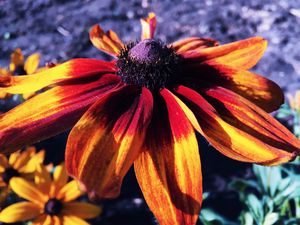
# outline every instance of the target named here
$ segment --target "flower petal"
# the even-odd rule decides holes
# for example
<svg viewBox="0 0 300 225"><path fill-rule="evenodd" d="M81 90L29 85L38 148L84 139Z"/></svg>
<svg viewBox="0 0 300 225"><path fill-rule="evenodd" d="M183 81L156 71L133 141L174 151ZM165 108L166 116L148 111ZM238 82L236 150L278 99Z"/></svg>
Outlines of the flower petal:
<svg viewBox="0 0 300 225"><path fill-rule="evenodd" d="M110 73L114 73L115 67L113 62L107 62L99 60L93 59L85 59L73 59L49 69L30 75L20 76L10 76L9 80L0 81L0 92L5 92L13 94L17 94L30 93L37 91L45 87L58 83L62 81L81 78Z"/></svg>
<svg viewBox="0 0 300 225"><path fill-rule="evenodd" d="M111 89L119 82L119 76L106 74L100 77L98 80L83 84L66 85L53 88L36 96L11 110L5 114L0 115L0 141L1 151L8 153L9 152L14 151L18 148L27 144L31 144L45 139L49 137L53 136L66 130L73 126L83 114L102 94Z"/></svg>
<svg viewBox="0 0 300 225"><path fill-rule="evenodd" d="M83 202L69 202L64 204L62 212L63 215L69 215L74 216L85 219L89 219L94 218L99 216L102 210L101 208L95 205L89 203Z"/></svg>
<svg viewBox="0 0 300 225"><path fill-rule="evenodd" d="M211 47L218 46L219 44L216 40L208 38L190 37L188 38L182 39L172 43L170 46L171 47L175 50L177 54L182 54L185 52L193 50L194 51L198 51L201 49Z"/></svg>
<svg viewBox="0 0 300 225"><path fill-rule="evenodd" d="M231 115L232 117L236 116L241 118L241 113L251 113L247 116L243 115L243 121L236 122L236 125L232 122L228 123L227 120L223 120L216 110L198 93L190 89L180 85L176 91L194 113L198 119L202 131L202 135L218 150L225 155L236 160L267 165L274 165L290 161L296 157L295 152L299 146L290 134L286 133L286 130L284 129L275 133L274 129L282 129L282 126L279 126L277 122L270 118L267 114L247 101L248 109L244 104L239 110L238 106L242 104L228 106L231 103L226 103L227 99L221 99L228 108L231 107L232 113L235 109L235 115ZM278 141L280 139L276 136L282 132L298 146L289 145ZM256 120L262 121L264 119L268 120L261 125L265 125L264 129L261 127L253 127L258 125L253 122ZM248 108L254 107L258 110L257 114ZM249 126L256 131L251 130L245 126ZM264 137L267 132L269 136L268 138ZM269 124L271 120L273 124L274 125ZM223 111L224 108L219 107ZM265 141L270 138L272 140Z"/></svg>
<svg viewBox="0 0 300 225"><path fill-rule="evenodd" d="M153 100L151 92L147 88L142 88L142 94L138 93L136 88L131 86L124 86L108 94L93 105L72 130L68 142L66 152L66 165L68 173L80 180L88 192L92 195L96 195L102 198L112 198L118 196L123 178L136 158L144 141L144 134L151 117Z"/></svg>
<svg viewBox="0 0 300 225"><path fill-rule="evenodd" d="M279 148L286 149L286 151L293 152L300 151L300 141L286 128L280 123L276 120L270 115L265 112L255 105L248 101L242 97L228 90L221 87L214 87L203 91L203 95L216 110L223 120L232 125L256 137L264 142L275 146Z"/></svg>
<svg viewBox="0 0 300 225"><path fill-rule="evenodd" d="M156 17L155 13L151 12L152 13L149 13L147 18L143 18L140 20L142 28L141 40L148 39L153 39L154 37L156 26Z"/></svg>
<svg viewBox="0 0 300 225"><path fill-rule="evenodd" d="M39 190L43 193L48 196L53 197L52 193L51 192L51 186L52 181L50 173L47 169L43 164L38 164L40 165L37 165L35 174L34 179L36 185Z"/></svg>
<svg viewBox="0 0 300 225"><path fill-rule="evenodd" d="M38 216L37 218L32 221L31 225L46 225L44 224L46 219L47 215L41 214L43 215Z"/></svg>
<svg viewBox="0 0 300 225"><path fill-rule="evenodd" d="M13 177L10 181L10 185L12 189L16 194L22 198L26 199L34 203L39 206L43 206L47 199L47 196L40 191L35 185L34 183L27 181L22 178L17 177Z"/></svg>
<svg viewBox="0 0 300 225"><path fill-rule="evenodd" d="M33 74L37 69L39 65L40 61L40 54L36 53L31 55L26 59L25 63L24 68L27 74Z"/></svg>
<svg viewBox="0 0 300 225"><path fill-rule="evenodd" d="M4 172L4 171L8 166L8 162L7 158L4 154L0 154L0 173Z"/></svg>
<svg viewBox="0 0 300 225"><path fill-rule="evenodd" d="M75 216L63 216L63 224L66 225L88 225L90 224L85 221Z"/></svg>
<svg viewBox="0 0 300 225"><path fill-rule="evenodd" d="M260 37L253 37L247 39L227 44L209 48L199 49L183 52L181 55L185 58L192 61L204 61L209 60L219 64L223 64L237 68L246 70L251 68L256 65L262 56L267 46L267 42L264 38Z"/></svg>
<svg viewBox="0 0 300 225"><path fill-rule="evenodd" d="M3 209L0 214L0 221L6 223L13 223L17 222L26 221L32 219L36 217L41 213L41 209L35 204L31 202L20 202L11 205L6 208Z"/></svg>
<svg viewBox="0 0 300 225"><path fill-rule="evenodd" d="M195 224L199 214L202 198L202 181L201 168L197 140L193 128L181 108L177 103L173 95L166 88L160 92L164 99L165 103L159 102L159 99L155 99L155 106L153 114L153 119L148 129L144 151L139 155L138 159L134 162L136 176L146 201L148 205L161 225L178 224Z"/></svg>
<svg viewBox="0 0 300 225"><path fill-rule="evenodd" d="M281 88L277 84L270 80L264 77L254 73L247 71L237 69L224 65L217 64L211 63L206 63L202 64L194 65L189 65L186 69L186 73L191 75L184 77L186 85L192 87L196 87L198 84L200 88L212 86L216 85L224 87L233 91L259 106L259 107L268 112L273 112L271 111L277 110L284 101L284 97Z"/></svg>
<svg viewBox="0 0 300 225"><path fill-rule="evenodd" d="M20 48L16 48L12 54L11 55L11 62L9 66L10 71L13 73L16 69L18 66L22 66L24 63L24 57L21 49Z"/></svg>
<svg viewBox="0 0 300 225"><path fill-rule="evenodd" d="M32 156L30 158L25 165L20 168L20 172L25 173L33 173L36 169L39 164L43 163L43 162L45 158L45 150L41 150Z"/></svg>
<svg viewBox="0 0 300 225"><path fill-rule="evenodd" d="M82 195L83 195L84 192L81 190L80 189L77 181L75 180L73 180L63 186L58 192L56 196L56 198L61 200L65 202L68 202L76 199Z"/></svg>
<svg viewBox="0 0 300 225"><path fill-rule="evenodd" d="M68 180L68 176L66 172L65 164L63 163L59 164L61 165L56 166L53 175L53 179L54 185L56 189L55 193L57 193L58 190L66 184L67 184Z"/></svg>
<svg viewBox="0 0 300 225"><path fill-rule="evenodd" d="M35 150L34 148L30 148L30 149L24 151L20 151L20 152L13 165L12 165L14 169L18 170L27 164L33 152L34 154Z"/></svg>
<svg viewBox="0 0 300 225"><path fill-rule="evenodd" d="M115 57L119 55L120 50L125 46L114 31L110 30L105 33L99 25L95 25L91 28L90 33L90 39L94 46L100 50L106 53Z"/></svg>

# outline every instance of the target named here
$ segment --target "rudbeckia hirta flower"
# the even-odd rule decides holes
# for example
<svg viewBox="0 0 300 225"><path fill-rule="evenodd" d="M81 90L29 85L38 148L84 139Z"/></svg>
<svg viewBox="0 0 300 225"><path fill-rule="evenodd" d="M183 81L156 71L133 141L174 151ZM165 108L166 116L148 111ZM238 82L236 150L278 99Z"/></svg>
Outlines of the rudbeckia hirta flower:
<svg viewBox="0 0 300 225"><path fill-rule="evenodd" d="M267 113L279 108L283 101L283 93L275 83L257 74L248 71L258 62L266 48L267 41L260 37L256 37L223 45L212 39L191 37L168 44L154 38L156 23L155 15L151 12L147 18L141 20L142 26L141 41L124 44L112 30L105 32L98 24L90 30L90 38L95 47L115 57L114 61L106 62L96 59L74 59L41 73L22 77L14 77L2 85L2 89L13 94L35 91L45 87L52 86L49 90L38 95L0 117L0 142L3 152L10 152L16 147L42 140L71 128L66 150L66 166L69 173L81 182L83 187L93 196L104 198L113 198L118 196L123 178L129 169L134 164L136 176L147 203L161 225L188 224L195 224L199 214L202 198L202 181L199 151L195 131L204 136L218 151L235 160L266 165L275 165L293 160L299 151L300 142L285 128Z"/></svg>
<svg viewBox="0 0 300 225"><path fill-rule="evenodd" d="M21 177L27 179L33 178L33 176L35 172L37 166L44 161L45 155L45 151L41 150L37 153L35 147L28 147L23 151L18 151L11 154L8 159L5 155L1 154L0 155L0 187L8 187L10 182L11 178L16 177Z"/></svg>
<svg viewBox="0 0 300 225"><path fill-rule="evenodd" d="M78 189L78 186L75 180L68 182L68 178L63 163L55 168L54 173L52 178L46 167L42 165L39 166L37 175L34 183L25 180L21 178L12 178L11 183L12 190L18 195L29 201L19 202L9 206L1 211L0 216L0 222L11 223L23 221L32 220L32 225L44 224L59 225L71 225L75 224L80 225L85 225L89 224L82 219L88 219L96 217L100 214L101 210L98 206L84 202L72 201L81 196L84 193Z"/></svg>
<svg viewBox="0 0 300 225"><path fill-rule="evenodd" d="M10 76L17 75L21 75L32 74L38 71L38 67L40 62L40 54L36 53L35 53L31 55L25 60L21 49L17 47L11 55L11 61L9 66L9 70L5 68L0 68L0 81L4 82L8 80L10 80ZM7 98L11 96L9 93L1 92L0 90L0 99ZM32 93L28 92L30 93L25 93L22 95L24 99L27 99L33 96L36 93Z"/></svg>

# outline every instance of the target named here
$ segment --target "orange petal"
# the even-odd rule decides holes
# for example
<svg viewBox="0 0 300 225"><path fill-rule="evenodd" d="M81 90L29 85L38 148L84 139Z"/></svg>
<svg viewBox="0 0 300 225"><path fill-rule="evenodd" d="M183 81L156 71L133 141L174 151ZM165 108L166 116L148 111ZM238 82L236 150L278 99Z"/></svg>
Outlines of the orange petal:
<svg viewBox="0 0 300 225"><path fill-rule="evenodd" d="M199 122L202 131L202 135L218 150L225 155L231 158L241 161L261 164L266 165L274 165L290 161L295 158L295 152L300 145L285 129L276 133L274 129L282 129L283 127L261 110L246 100L243 102L248 104L248 108L242 103L235 105L238 100L233 104L229 106L229 100L224 98L224 103L230 110L234 111L236 118L235 124L232 122L227 122L230 118L223 119L213 107L198 93L186 87L180 86L176 91L195 114ZM287 141L291 140L295 145L284 143L278 136L279 133L285 133L283 137L290 137ZM255 120L260 121L267 120L259 126L255 124ZM252 107L257 110L256 114L253 109L249 110ZM243 121L236 122L242 117L243 117ZM226 110L219 105L221 111ZM242 112L250 115L242 115ZM227 112L221 112L225 114Z"/></svg>
<svg viewBox="0 0 300 225"><path fill-rule="evenodd" d="M99 25L95 25L91 28L90 33L90 39L94 46L100 50L106 53L115 57L119 55L120 50L125 46L114 31L110 30L105 33L101 28Z"/></svg>
<svg viewBox="0 0 300 225"><path fill-rule="evenodd" d="M96 195L102 198L112 198L118 196L123 178L136 158L144 139L144 133L151 117L152 107L152 95L148 89L143 88L141 95L134 87L126 86L108 94L93 105L75 126L71 132L68 141L66 152L66 164L67 170L71 175L80 180L91 195Z"/></svg>
<svg viewBox="0 0 300 225"><path fill-rule="evenodd" d="M88 223L82 219L75 216L69 215L67 216L63 216L63 224L66 225L89 225L89 223Z"/></svg>
<svg viewBox="0 0 300 225"><path fill-rule="evenodd" d="M7 158L4 154L0 154L0 173L4 172L4 171L8 166L8 162Z"/></svg>
<svg viewBox="0 0 300 225"><path fill-rule="evenodd" d="M260 37L253 37L247 39L227 44L209 48L199 49L183 52L181 55L185 58L194 61L205 61L207 60L215 62L213 63L223 64L237 68L246 70L251 68L256 65L262 56L267 46L267 42L264 38Z"/></svg>
<svg viewBox="0 0 300 225"><path fill-rule="evenodd" d="M147 18L143 18L140 20L142 28L141 40L148 39L153 39L154 37L156 26L156 15L152 12L150 13L149 13Z"/></svg>
<svg viewBox="0 0 300 225"><path fill-rule="evenodd" d="M22 50L20 48L16 48L18 49L15 49L13 53L11 55L11 62L9 68L12 73L15 71L18 66L22 66L24 63L24 57L22 53Z"/></svg>
<svg viewBox="0 0 300 225"><path fill-rule="evenodd" d="M14 94L32 93L50 85L58 83L62 81L87 77L109 73L115 73L115 67L113 62L105 62L100 60L92 59L74 59L61 64L54 67L31 75L19 76L9 76L10 81L6 80L2 81L0 78L0 93L3 92Z"/></svg>
<svg viewBox="0 0 300 225"><path fill-rule="evenodd" d="M281 89L277 84L270 80L264 77L254 73L247 71L237 69L224 65L216 64L212 63L208 64L204 63L205 64L194 65L190 65L186 67L186 73L190 75L184 77L186 85L195 87L198 85L200 89L204 87L209 87L215 85L224 87L231 90L240 95L259 106L259 107L268 112L273 112L271 111L277 110L284 101L283 93Z"/></svg>
<svg viewBox="0 0 300 225"><path fill-rule="evenodd" d="M216 40L208 38L189 37L172 43L170 46L171 47L178 53L176 54L182 54L185 52L193 50L194 51L198 51L201 49L211 47L218 46L219 44Z"/></svg>
<svg viewBox="0 0 300 225"><path fill-rule="evenodd" d="M83 114L102 94L111 89L119 82L119 77L107 74L92 82L81 84L67 85L59 87L55 87L45 92L38 95L18 106L5 114L0 115L0 141L1 151L6 152L14 151L18 148L27 144L31 144L53 136L66 130L73 126Z"/></svg>
<svg viewBox="0 0 300 225"><path fill-rule="evenodd" d="M173 95L167 89L163 89L160 94L164 97L165 104L156 99L157 106L154 109L152 121L148 129L144 151L139 155L138 159L134 162L136 176L146 201L148 205L161 225L167 225L196 224L200 209L202 198L202 181L201 168L197 140L193 128L181 108L177 103Z"/></svg>
<svg viewBox="0 0 300 225"><path fill-rule="evenodd" d="M25 63L24 68L27 74L33 74L37 69L39 65L40 61L40 54L36 53L31 55L26 59Z"/></svg>
<svg viewBox="0 0 300 225"><path fill-rule="evenodd" d="M290 152L299 151L300 145L300 141L286 128L280 123L271 116L255 105L248 101L242 97L228 90L221 87L214 87L203 91L204 96L216 110L223 119L228 123L256 137L264 142Z"/></svg>

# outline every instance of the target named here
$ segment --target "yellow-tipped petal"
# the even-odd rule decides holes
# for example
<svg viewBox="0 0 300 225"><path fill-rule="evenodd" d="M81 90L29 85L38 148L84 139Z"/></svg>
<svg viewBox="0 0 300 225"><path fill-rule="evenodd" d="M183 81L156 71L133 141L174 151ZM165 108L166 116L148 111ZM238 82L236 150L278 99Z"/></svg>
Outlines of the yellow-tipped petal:
<svg viewBox="0 0 300 225"><path fill-rule="evenodd" d="M36 217L41 213L41 209L35 204L31 202L20 202L9 206L1 211L0 216L0 220L1 222L10 223L18 222L22 221L26 221L32 219Z"/></svg>
<svg viewBox="0 0 300 225"><path fill-rule="evenodd" d="M156 17L155 13L151 12L152 13L149 13L147 18L143 18L140 20L142 28L141 40L148 39L153 39L156 27Z"/></svg>
<svg viewBox="0 0 300 225"><path fill-rule="evenodd" d="M40 61L40 54L36 53L31 55L27 58L27 59L25 63L24 68L27 74L31 74L35 72L36 72L37 69L39 65Z"/></svg>

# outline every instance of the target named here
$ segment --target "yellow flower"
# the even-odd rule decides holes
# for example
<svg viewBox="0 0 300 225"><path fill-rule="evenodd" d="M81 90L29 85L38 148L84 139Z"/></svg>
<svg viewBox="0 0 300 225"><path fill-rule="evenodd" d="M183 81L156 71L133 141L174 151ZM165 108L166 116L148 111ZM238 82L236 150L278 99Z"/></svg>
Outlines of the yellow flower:
<svg viewBox="0 0 300 225"><path fill-rule="evenodd" d="M35 53L31 55L25 60L21 49L17 47L11 55L11 61L9 66L9 70L0 67L0 79L6 79L10 76L17 75L23 75L32 74L38 71L38 67L40 62L40 54L36 53ZM3 92L0 92L0 99L10 98L11 94ZM35 91L31 93L27 93L22 95L25 100L35 95Z"/></svg>
<svg viewBox="0 0 300 225"><path fill-rule="evenodd" d="M92 204L84 202L71 202L83 194L79 189L75 180L68 182L68 176L67 176L64 164L62 164L56 167L52 178L50 173L45 166L41 164L38 168L35 178L35 183L27 181L19 177L15 177L11 179L11 187L14 192L22 198L28 200L28 202L20 202L9 206L0 212L0 222L11 223L23 221L32 220L32 225L36 225L49 224L54 225L58 224L63 225L84 225L89 224L82 219L88 219L96 217L101 213L101 208Z"/></svg>
<svg viewBox="0 0 300 225"><path fill-rule="evenodd" d="M9 160L5 155L1 154L0 155L0 187L8 187L10 183L11 178L14 177L21 177L26 179L33 178L33 175L38 165L44 161L45 156L45 152L46 151L42 150L38 152L37 153L35 147L28 147L23 151L18 151L10 155Z"/></svg>

